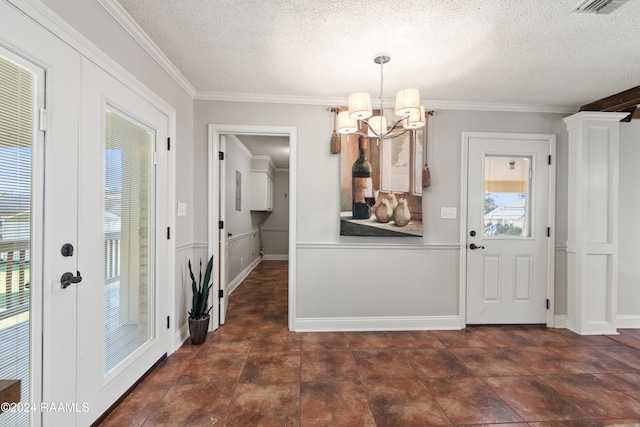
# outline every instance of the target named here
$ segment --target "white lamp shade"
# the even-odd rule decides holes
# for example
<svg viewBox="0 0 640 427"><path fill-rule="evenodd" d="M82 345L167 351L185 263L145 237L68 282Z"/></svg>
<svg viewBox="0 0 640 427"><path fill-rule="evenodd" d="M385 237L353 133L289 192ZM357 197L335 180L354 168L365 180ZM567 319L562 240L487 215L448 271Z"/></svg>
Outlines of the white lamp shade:
<svg viewBox="0 0 640 427"><path fill-rule="evenodd" d="M387 127L386 120L384 116L375 116L370 118L368 122L369 126L369 130L368 135L371 137L378 137L382 134L387 133Z"/></svg>
<svg viewBox="0 0 640 427"><path fill-rule="evenodd" d="M349 118L356 120L365 120L372 116L372 111L370 95L365 92L360 92L349 95Z"/></svg>
<svg viewBox="0 0 640 427"><path fill-rule="evenodd" d="M337 132L343 134L348 134L353 133L357 131L357 124L356 120L349 118L349 111L343 111L338 114L338 128Z"/></svg>
<svg viewBox="0 0 640 427"><path fill-rule="evenodd" d="M425 111L424 106L421 105L420 108L419 113L410 116L405 120L407 120L404 126L406 128L416 129L421 128L425 126Z"/></svg>
<svg viewBox="0 0 640 427"><path fill-rule="evenodd" d="M420 107L420 97L419 90L415 88L406 88L408 89L403 89L397 92L396 97L395 113L399 116L404 116L404 117L419 113Z"/></svg>

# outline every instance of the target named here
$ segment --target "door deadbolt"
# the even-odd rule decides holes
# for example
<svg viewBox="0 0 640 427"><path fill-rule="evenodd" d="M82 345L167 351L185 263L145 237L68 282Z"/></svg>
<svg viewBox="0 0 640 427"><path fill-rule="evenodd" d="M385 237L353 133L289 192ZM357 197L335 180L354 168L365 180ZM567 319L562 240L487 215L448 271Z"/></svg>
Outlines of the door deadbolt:
<svg viewBox="0 0 640 427"><path fill-rule="evenodd" d="M67 257L73 256L74 250L74 249L73 245L69 243L65 243L61 248L61 252L62 256Z"/></svg>

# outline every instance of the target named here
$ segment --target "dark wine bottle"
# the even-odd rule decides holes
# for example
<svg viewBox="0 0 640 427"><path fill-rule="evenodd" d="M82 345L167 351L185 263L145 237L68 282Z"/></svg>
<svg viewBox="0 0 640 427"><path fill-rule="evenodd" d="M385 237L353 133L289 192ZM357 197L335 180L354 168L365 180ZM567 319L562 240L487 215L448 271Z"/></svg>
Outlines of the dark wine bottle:
<svg viewBox="0 0 640 427"><path fill-rule="evenodd" d="M367 138L360 135L358 140L359 146L359 154L358 158L354 163L352 167L352 219L369 219L371 215L371 209L365 201L365 196L368 197L372 196L372 168L370 162L366 159L367 145Z"/></svg>

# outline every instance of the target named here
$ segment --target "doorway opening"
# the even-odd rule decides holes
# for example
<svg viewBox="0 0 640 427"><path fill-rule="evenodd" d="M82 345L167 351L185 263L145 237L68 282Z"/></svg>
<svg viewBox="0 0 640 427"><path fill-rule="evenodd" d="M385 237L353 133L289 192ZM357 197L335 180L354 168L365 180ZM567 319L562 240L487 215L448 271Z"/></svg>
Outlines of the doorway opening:
<svg viewBox="0 0 640 427"><path fill-rule="evenodd" d="M209 124L209 251L215 258L213 276L219 278L213 292L212 311L218 310L220 316L213 316L210 330L214 330L225 321L229 295L249 271L263 259L283 260L288 258L288 327L294 331L295 307L296 175L297 132L295 127L232 125ZM235 234L234 230L243 220L247 224L253 224L251 230ZM233 252L235 247L244 250L248 259Z"/></svg>

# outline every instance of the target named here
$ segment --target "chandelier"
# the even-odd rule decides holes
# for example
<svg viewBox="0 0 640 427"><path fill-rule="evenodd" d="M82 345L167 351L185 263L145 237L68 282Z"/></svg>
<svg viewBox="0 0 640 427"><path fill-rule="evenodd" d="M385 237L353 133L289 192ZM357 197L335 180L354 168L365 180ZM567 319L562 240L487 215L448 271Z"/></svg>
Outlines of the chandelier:
<svg viewBox="0 0 640 427"><path fill-rule="evenodd" d="M369 93L363 92L354 93L349 96L348 110L338 113L338 133L345 134L357 134L365 137L383 139L393 138L402 134L407 131L421 128L425 126L425 109L420 103L420 94L417 88L402 89L396 93L395 114L398 118L388 127L383 112L383 66L391 60L389 53L379 53L374 56L374 62L380 65L380 89L379 98L380 104L379 115L373 116L371 100ZM365 129L363 133L360 129Z"/></svg>

